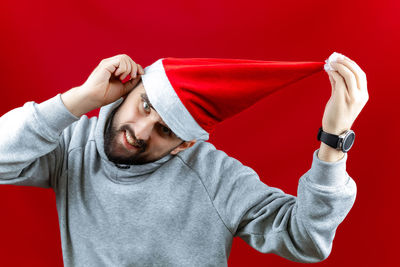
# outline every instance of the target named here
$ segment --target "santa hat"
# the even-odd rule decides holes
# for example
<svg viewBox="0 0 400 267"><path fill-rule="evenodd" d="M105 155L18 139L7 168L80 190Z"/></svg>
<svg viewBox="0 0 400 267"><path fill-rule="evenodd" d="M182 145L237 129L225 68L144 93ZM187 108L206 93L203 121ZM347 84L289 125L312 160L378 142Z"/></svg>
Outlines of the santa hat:
<svg viewBox="0 0 400 267"><path fill-rule="evenodd" d="M210 134L217 124L246 109L270 94L286 86L320 71L325 67L323 62L264 61L258 60L230 59L204 58L170 58L161 58L145 68L142 77L144 87L151 103L162 119L179 138L186 141L193 140L208 140ZM338 53L334 53L326 60L325 71L332 69L330 63L344 56Z"/></svg>

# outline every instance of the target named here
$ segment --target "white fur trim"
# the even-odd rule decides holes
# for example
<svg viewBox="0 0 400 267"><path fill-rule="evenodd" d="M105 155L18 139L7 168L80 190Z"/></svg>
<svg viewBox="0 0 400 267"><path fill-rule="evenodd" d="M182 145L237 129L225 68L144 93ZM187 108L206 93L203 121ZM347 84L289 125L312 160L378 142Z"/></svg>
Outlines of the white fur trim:
<svg viewBox="0 0 400 267"><path fill-rule="evenodd" d="M185 107L179 98L169 81L162 63L162 59L160 59L155 62L144 69L145 73L141 76L143 84L149 99L157 112L164 121L177 136L183 140L188 141L195 139L198 140L209 140L209 135L195 120Z"/></svg>
<svg viewBox="0 0 400 267"><path fill-rule="evenodd" d="M336 62L339 59L346 59L343 57L345 56L339 53L335 52L331 54L327 60L325 60L326 64L324 66L325 71L330 71L328 70L336 71L336 70L331 64L332 62Z"/></svg>

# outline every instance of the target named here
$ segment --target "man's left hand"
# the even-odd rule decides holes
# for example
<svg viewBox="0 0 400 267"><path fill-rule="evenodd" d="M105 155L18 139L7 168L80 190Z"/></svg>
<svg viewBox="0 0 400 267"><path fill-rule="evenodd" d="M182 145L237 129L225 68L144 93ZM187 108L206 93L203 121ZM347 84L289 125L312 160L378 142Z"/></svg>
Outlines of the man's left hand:
<svg viewBox="0 0 400 267"><path fill-rule="evenodd" d="M338 71L328 71L328 73L332 88L332 93L331 97L327 103L325 109L322 122L322 129L326 132L333 134L339 135L350 129L353 123L365 105L369 98L367 87L366 73L353 61L346 57L344 60L338 60L330 64Z"/></svg>

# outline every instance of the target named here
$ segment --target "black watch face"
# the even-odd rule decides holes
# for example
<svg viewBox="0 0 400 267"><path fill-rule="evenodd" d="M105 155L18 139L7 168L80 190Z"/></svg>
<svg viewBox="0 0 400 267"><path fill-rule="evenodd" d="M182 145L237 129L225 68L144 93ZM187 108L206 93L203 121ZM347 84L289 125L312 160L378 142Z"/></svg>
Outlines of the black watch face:
<svg viewBox="0 0 400 267"><path fill-rule="evenodd" d="M355 136L355 135L356 134L352 133L350 134L345 138L343 146L344 150L348 151L350 149L354 142Z"/></svg>

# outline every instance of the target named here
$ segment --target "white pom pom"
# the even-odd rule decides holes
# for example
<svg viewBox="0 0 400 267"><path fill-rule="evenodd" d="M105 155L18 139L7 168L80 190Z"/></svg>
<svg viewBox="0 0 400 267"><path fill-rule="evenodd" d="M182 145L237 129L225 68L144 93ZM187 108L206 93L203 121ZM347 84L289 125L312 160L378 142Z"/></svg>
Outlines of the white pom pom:
<svg viewBox="0 0 400 267"><path fill-rule="evenodd" d="M339 53L335 52L331 54L327 60L325 60L326 65L325 63L324 67L325 71L332 70L337 70L330 64L333 62L337 61L339 59L344 59L344 55L343 55Z"/></svg>

